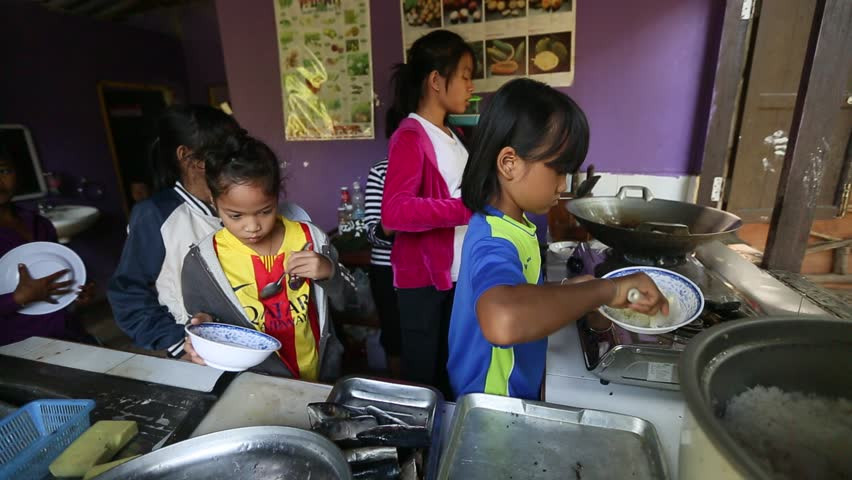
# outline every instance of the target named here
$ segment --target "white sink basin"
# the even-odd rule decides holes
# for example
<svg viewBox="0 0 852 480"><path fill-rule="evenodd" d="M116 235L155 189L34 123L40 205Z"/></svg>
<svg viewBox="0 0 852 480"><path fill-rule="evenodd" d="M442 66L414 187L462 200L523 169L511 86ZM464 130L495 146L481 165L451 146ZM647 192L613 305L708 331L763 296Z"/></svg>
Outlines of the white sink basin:
<svg viewBox="0 0 852 480"><path fill-rule="evenodd" d="M100 214L99 210L91 206L71 205L59 205L45 212L43 215L51 221L57 232L58 237L60 243L68 243L71 237L85 230L93 225L98 219Z"/></svg>

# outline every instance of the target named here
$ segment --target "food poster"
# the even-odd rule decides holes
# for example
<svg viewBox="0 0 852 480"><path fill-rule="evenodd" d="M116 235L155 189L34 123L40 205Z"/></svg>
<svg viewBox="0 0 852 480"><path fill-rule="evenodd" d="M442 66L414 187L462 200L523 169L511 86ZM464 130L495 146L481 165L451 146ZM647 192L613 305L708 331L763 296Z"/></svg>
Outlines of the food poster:
<svg viewBox="0 0 852 480"><path fill-rule="evenodd" d="M374 138L374 115L369 0L274 0L284 112L285 138L289 141L306 141Z"/></svg>
<svg viewBox="0 0 852 480"><path fill-rule="evenodd" d="M473 47L477 71L474 77L475 89L481 92L495 91L510 79L525 76L541 81L555 87L572 86L574 75L575 27L576 22L575 1L569 0L401 0L403 45L405 53L418 38L435 29L447 29L460 34Z"/></svg>

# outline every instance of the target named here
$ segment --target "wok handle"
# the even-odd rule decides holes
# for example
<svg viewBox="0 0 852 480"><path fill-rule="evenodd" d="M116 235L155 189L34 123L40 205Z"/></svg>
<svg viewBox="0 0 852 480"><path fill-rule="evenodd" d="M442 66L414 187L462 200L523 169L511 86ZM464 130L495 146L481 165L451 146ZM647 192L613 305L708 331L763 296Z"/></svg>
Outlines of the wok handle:
<svg viewBox="0 0 852 480"><path fill-rule="evenodd" d="M682 224L658 222L644 222L636 227L636 231L664 233L679 236L686 236L690 235L690 231L687 225Z"/></svg>
<svg viewBox="0 0 852 480"><path fill-rule="evenodd" d="M654 199L652 192L647 187L641 186L629 185L620 187L616 196L620 200L624 200L627 196L627 191L642 191L642 196L641 198L648 202Z"/></svg>

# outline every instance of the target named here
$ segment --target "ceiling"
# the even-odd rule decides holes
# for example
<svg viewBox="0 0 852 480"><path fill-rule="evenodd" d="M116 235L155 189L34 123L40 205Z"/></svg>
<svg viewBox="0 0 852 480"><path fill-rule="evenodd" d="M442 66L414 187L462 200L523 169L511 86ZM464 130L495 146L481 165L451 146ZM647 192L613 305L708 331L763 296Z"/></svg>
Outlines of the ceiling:
<svg viewBox="0 0 852 480"><path fill-rule="evenodd" d="M30 0L54 11L105 20L121 21L135 15L151 11L195 2L201 0Z"/></svg>

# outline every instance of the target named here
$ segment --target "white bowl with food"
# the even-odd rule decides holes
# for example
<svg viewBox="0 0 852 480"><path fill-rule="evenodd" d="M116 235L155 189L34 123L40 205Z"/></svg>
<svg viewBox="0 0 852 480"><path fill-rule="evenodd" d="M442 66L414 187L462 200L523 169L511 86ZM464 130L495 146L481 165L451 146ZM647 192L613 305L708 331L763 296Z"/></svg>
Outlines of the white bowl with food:
<svg viewBox="0 0 852 480"><path fill-rule="evenodd" d="M702 312L704 305L704 298L703 294L696 284L684 276L672 271L655 267L636 266L619 269L608 273L602 277L612 279L638 273L644 273L652 279L669 303L669 314L665 315L660 312L654 315L647 315L628 308L622 309L604 306L599 309L605 317L626 330L637 333L655 335L669 332L686 325L695 320Z"/></svg>
<svg viewBox="0 0 852 480"><path fill-rule="evenodd" d="M196 352L205 362L208 366L227 371L242 371L260 364L271 354L281 348L281 343L272 336L259 331L234 325L218 323L204 323L196 325L186 325L185 330L191 340L192 346Z"/></svg>

